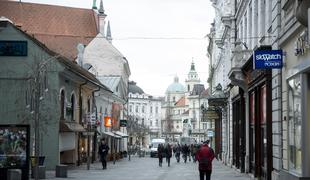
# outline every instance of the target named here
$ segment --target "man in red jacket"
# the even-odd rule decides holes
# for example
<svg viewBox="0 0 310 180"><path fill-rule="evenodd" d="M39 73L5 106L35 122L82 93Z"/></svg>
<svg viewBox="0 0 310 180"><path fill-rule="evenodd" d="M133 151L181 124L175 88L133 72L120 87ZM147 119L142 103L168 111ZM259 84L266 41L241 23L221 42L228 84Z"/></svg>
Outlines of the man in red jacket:
<svg viewBox="0 0 310 180"><path fill-rule="evenodd" d="M205 141L196 154L196 159L198 160L199 164L199 166L200 180L204 180L205 175L206 176L206 180L210 180L212 171L212 162L214 158L215 157L214 152L212 148L208 146L209 142L209 140Z"/></svg>

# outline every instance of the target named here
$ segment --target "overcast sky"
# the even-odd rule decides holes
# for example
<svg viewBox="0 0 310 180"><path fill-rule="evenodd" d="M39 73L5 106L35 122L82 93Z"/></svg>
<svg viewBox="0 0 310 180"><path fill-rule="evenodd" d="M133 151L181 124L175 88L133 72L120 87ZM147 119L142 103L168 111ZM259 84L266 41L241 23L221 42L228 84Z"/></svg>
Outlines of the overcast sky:
<svg viewBox="0 0 310 180"><path fill-rule="evenodd" d="M183 85L193 58L202 84L207 85L208 70L207 45L208 43L204 36L209 33L211 23L214 17L214 12L210 0L102 0L107 18L110 22L113 40L113 45L121 51L124 56L128 59L131 72L130 80L136 81L138 86L142 88L145 93L156 96L164 95L167 88L173 81L174 76L178 75L181 82ZM92 0L21 0L24 2L31 2L75 7L88 8L92 7ZM97 0L97 6L99 7L100 0Z"/></svg>

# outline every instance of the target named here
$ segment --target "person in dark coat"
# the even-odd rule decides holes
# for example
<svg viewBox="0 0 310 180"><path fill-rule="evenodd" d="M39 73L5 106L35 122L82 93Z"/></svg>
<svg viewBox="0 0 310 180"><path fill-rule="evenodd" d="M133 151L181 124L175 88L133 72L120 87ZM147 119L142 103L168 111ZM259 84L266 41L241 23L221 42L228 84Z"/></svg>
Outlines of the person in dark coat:
<svg viewBox="0 0 310 180"><path fill-rule="evenodd" d="M170 144L168 143L165 149L166 158L167 164L168 162L168 167L170 167L170 159L172 156L172 149Z"/></svg>
<svg viewBox="0 0 310 180"><path fill-rule="evenodd" d="M106 158L109 150L109 146L105 143L105 139L101 139L101 143L98 150L98 153L100 157L100 162L101 160L103 169L106 169L107 167L107 162Z"/></svg>
<svg viewBox="0 0 310 180"><path fill-rule="evenodd" d="M176 145L175 145L173 150L178 164L180 161L181 147L179 143Z"/></svg>
<svg viewBox="0 0 310 180"><path fill-rule="evenodd" d="M196 159L198 160L199 164L199 166L200 180L204 180L205 175L206 176L206 180L210 180L212 171L212 162L215 156L214 153L213 149L207 144L209 144L209 140L208 140L203 143L203 144L196 154Z"/></svg>
<svg viewBox="0 0 310 180"><path fill-rule="evenodd" d="M159 166L162 167L163 156L164 152L164 148L162 144L159 144L157 149L159 161Z"/></svg>
<svg viewBox="0 0 310 180"><path fill-rule="evenodd" d="M189 156L189 146L188 148L187 144L183 144L185 145L182 145L182 156L184 160L184 163L188 162L187 161L187 156Z"/></svg>

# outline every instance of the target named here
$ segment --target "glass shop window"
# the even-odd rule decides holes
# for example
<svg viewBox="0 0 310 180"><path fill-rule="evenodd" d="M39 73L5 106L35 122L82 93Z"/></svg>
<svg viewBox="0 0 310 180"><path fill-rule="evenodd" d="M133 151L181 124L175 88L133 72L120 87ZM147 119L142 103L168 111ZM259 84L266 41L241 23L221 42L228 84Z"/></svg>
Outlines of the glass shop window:
<svg viewBox="0 0 310 180"><path fill-rule="evenodd" d="M301 80L301 76L296 76L296 77L288 81L288 138L289 164L289 168L290 170L295 172L301 174L301 136L302 117L301 106L302 101L301 97L302 93Z"/></svg>

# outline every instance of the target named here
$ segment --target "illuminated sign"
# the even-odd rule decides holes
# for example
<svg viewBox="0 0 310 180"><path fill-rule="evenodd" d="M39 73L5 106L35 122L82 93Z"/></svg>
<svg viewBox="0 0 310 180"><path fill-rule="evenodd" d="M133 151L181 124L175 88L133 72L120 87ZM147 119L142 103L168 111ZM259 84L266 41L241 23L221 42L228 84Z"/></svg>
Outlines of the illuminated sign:
<svg viewBox="0 0 310 180"><path fill-rule="evenodd" d="M112 120L110 116L105 116L104 119L104 126L107 127L112 127Z"/></svg>
<svg viewBox="0 0 310 180"><path fill-rule="evenodd" d="M283 67L283 51L281 50L258 50L254 52L253 57L253 65L254 65L253 69L279 69Z"/></svg>

